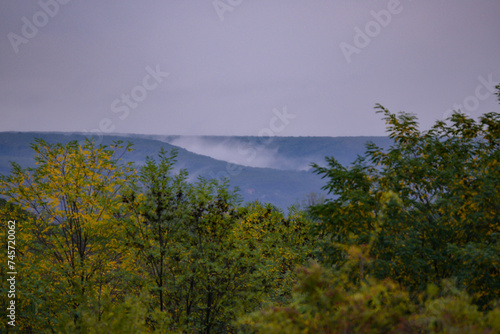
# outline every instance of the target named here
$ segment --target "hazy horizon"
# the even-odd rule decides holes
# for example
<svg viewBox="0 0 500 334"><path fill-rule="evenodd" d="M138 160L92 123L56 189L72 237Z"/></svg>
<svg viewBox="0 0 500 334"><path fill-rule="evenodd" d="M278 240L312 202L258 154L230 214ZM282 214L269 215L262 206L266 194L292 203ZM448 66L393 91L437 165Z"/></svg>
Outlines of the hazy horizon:
<svg viewBox="0 0 500 334"><path fill-rule="evenodd" d="M45 136L55 135L57 137L48 137L49 142L59 141L80 140L84 137L95 140L96 145L103 144L104 137L118 137L116 140L129 141L134 144L134 140L151 140L159 143L163 142L196 154L229 163L225 167L231 169L230 165L260 168L269 168L278 170L299 171L310 171L312 162L323 164L325 156L333 154L339 150L343 152L340 160L344 163L352 163L356 156L346 159L351 146L362 145L369 139L379 142L385 142L381 139L388 139L388 136L344 136L334 137L300 136L261 137L255 136L194 136L172 135L116 134L106 134L101 137L97 136L92 137L83 133L70 132L0 131L0 135L5 134L19 135L32 134L36 137L41 138ZM8 135L2 139L2 147L8 147L12 143ZM24 146L28 147L32 141L25 141Z"/></svg>

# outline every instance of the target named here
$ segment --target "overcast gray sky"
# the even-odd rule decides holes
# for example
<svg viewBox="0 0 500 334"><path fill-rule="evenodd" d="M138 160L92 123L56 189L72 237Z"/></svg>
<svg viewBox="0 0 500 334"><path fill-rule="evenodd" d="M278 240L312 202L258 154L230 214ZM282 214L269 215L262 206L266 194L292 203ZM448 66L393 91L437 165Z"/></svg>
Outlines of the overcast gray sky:
<svg viewBox="0 0 500 334"><path fill-rule="evenodd" d="M105 132L194 135L247 135L324 136L384 135L384 123L372 108L378 102L395 112L403 110L417 114L424 128L445 116L447 110L459 105L472 116L500 109L492 92L492 82L500 82L500 1L418 0L222 0L212 1L150 0L146 1L60 0L0 1L0 131L64 131L75 132L97 130Z"/></svg>

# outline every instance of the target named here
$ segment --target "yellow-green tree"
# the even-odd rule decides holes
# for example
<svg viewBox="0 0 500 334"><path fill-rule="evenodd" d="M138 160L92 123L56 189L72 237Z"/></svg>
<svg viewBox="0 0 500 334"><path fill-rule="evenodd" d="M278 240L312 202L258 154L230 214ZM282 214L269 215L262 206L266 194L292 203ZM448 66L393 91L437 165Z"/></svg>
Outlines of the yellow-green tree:
<svg viewBox="0 0 500 334"><path fill-rule="evenodd" d="M94 311L98 318L102 314L101 297L106 289L114 296L122 295L128 282L122 278L127 271L126 253L120 246L121 232L113 214L123 205L118 193L130 180L133 170L120 162L121 155L131 148L118 142L110 146L96 146L90 140L80 143L73 141L66 144L50 144L38 138L32 146L35 153L36 167L24 169L13 162L11 174L0 179L0 194L31 214L20 223L24 227L17 237L23 243L23 279L20 283L23 297L31 300L33 321L23 323L21 328L27 333L54 328L58 323L67 321L68 317L78 324L80 304L92 302L95 307ZM39 312L47 319L39 319Z"/></svg>

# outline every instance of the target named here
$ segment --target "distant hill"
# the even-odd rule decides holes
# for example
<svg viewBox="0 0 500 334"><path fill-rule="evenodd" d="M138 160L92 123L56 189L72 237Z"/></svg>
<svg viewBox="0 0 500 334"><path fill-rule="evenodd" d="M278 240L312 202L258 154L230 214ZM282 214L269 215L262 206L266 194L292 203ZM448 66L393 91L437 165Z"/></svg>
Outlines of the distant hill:
<svg viewBox="0 0 500 334"><path fill-rule="evenodd" d="M334 156L341 164L346 165L352 163L358 155L364 153L366 142L371 141L382 147L389 147L392 142L388 137L366 137L362 136L352 137L265 137L233 136L171 136L149 135L131 135L135 137L158 140L182 147L199 154L209 155L215 158L218 153L223 161L222 156L227 155L243 164L247 163L252 165L252 153L256 152L255 165L259 165L265 157L273 156L266 167L288 170L308 170L312 161L321 164L326 156ZM231 152L225 155L220 151Z"/></svg>
<svg viewBox="0 0 500 334"><path fill-rule="evenodd" d="M284 209L302 199L311 192L320 192L325 182L310 170L310 162L323 164L325 156L335 156L340 163L347 165L365 151L365 143L369 140L383 147L388 147L392 141L385 137L280 137L264 138L252 137L184 136L116 135L103 137L102 143L107 145L117 140L130 141L135 149L124 156L124 161L131 161L139 166L143 164L147 156L156 157L161 147L168 151L174 148L178 150L178 162L176 167L187 169L192 180L199 176L211 178L229 177L231 186L239 188L244 201L258 200L271 203ZM51 143L66 143L73 140L83 141L85 136L81 134L31 132L0 132L0 174L7 175L10 171L10 161L14 161L25 167L34 165L33 152L30 146L37 137ZM224 160L240 161L247 165L259 165L267 167L250 167L212 158L208 155L228 157ZM191 147L199 152L194 153L171 143L178 143L187 148Z"/></svg>

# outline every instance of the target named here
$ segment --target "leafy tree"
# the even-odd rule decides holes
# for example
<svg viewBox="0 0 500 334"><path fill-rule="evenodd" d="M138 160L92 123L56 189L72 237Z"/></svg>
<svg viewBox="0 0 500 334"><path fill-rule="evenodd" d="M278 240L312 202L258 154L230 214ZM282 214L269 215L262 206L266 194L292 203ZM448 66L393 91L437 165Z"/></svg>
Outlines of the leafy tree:
<svg viewBox="0 0 500 334"><path fill-rule="evenodd" d="M153 308L157 309L170 319L171 329L190 330L209 332L221 322L225 315L220 309L223 304L221 300L231 293L230 284L234 274L231 270L232 260L228 255L232 244L226 241L234 217L235 195L230 193L224 185L220 185L215 181L209 182L203 179L194 185L188 184L186 171L182 170L175 175L173 168L176 157L175 151L168 156L166 152L162 150L159 155L159 161L148 158L139 175L139 185L125 194L122 200L128 204L127 211L131 213L125 225L127 242L137 257L144 265L147 275L151 282L154 299Z"/></svg>
<svg viewBox="0 0 500 334"><path fill-rule="evenodd" d="M187 174L184 170L175 176L170 176L176 155L174 151L170 157L166 157L166 152L160 151L161 160L158 164L153 159L147 158L145 165L140 171L138 180L142 185L144 189L131 189L123 195L123 202L127 204L126 210L133 214L124 226L128 246L133 250L136 256L140 257L149 275L155 282L155 295L157 295L159 310L164 311L167 304L173 301L171 294L167 298L168 279L182 264L178 263L180 250L175 245L177 239L183 238L182 219L189 219L186 205L188 198L189 187L186 181Z"/></svg>
<svg viewBox="0 0 500 334"><path fill-rule="evenodd" d="M314 166L317 173L329 180L324 188L337 197L313 209L316 218L321 221L314 227L322 241L320 254L325 263L338 264L345 260L344 245L362 245L368 243L372 235L378 235L370 254L376 258L372 270L378 278L391 277L409 288L413 292L425 290L427 284L432 282L438 284L445 278L456 278L458 284L474 296L476 302L484 306L500 296L500 282L498 278L500 267L500 208L498 201L500 194L500 114L492 112L484 115L477 122L460 113L453 114L447 121L438 121L430 130L421 132L418 128L416 116L407 113L393 114L378 104L378 112L382 114L394 143L386 152L372 143L367 144L367 151L348 168L341 165L333 158L327 158L328 167Z"/></svg>
<svg viewBox="0 0 500 334"><path fill-rule="evenodd" d="M19 286L23 296L30 299L32 307L31 318L36 321L23 323L23 330L28 333L53 327L67 315L71 316L76 324L81 320L78 313L78 306L92 295L96 298L96 307L94 311L99 318L102 313L100 301L103 289L108 288L114 297L122 293L128 284L122 277L124 262L117 237L119 231L113 214L122 204L117 195L120 190L129 180L133 172L129 166L120 163L120 155L131 148L118 142L109 147L102 146L96 147L93 142L86 140L83 144L75 141L65 144L51 144L39 139L31 146L35 152L36 167L24 169L13 162L11 174L0 179L0 194L31 214L20 222L22 228L17 239L22 240L23 272ZM40 319L38 310L42 310L45 319Z"/></svg>
<svg viewBox="0 0 500 334"><path fill-rule="evenodd" d="M127 208L123 212L127 242L137 258L145 267L153 298L152 306L160 315L150 321L153 328L161 321L169 324L170 330L206 333L215 332L220 333L236 331L232 323L238 314L254 310L265 302L286 299L291 289L293 268L307 257L307 224L298 212L292 212L287 219L275 208L254 203L240 208L237 194L229 190L227 183L214 180L199 179L196 183L187 183L188 176L186 170L174 171L176 152L161 151L157 161L149 158L139 174L139 185L123 194L123 201L127 203Z"/></svg>

